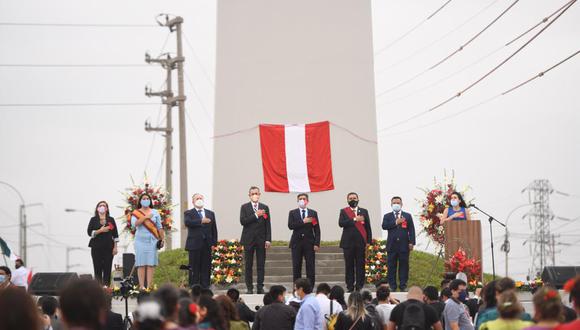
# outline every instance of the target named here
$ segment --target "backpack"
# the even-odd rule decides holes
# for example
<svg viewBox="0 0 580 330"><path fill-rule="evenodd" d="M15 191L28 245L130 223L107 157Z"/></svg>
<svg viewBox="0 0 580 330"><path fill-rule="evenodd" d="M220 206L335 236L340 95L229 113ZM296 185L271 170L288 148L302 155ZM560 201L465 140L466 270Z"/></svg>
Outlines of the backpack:
<svg viewBox="0 0 580 330"><path fill-rule="evenodd" d="M335 325L338 319L339 313L333 314L333 304L334 300L330 300L330 315L325 315L326 322L327 328L329 330L335 330Z"/></svg>
<svg viewBox="0 0 580 330"><path fill-rule="evenodd" d="M380 321L381 320L375 305L371 304L368 304L365 308L369 315L371 320L373 330L381 330L383 329L382 325Z"/></svg>
<svg viewBox="0 0 580 330"><path fill-rule="evenodd" d="M421 330L426 329L426 323L425 312L423 308L422 303L418 301L409 300L406 304L403 314L402 324L399 329L406 330Z"/></svg>

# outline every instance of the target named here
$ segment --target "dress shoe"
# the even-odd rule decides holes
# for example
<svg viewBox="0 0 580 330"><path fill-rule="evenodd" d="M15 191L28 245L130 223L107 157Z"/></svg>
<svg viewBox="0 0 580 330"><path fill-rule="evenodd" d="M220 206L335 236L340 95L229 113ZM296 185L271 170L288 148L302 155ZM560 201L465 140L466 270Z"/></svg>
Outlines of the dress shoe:
<svg viewBox="0 0 580 330"><path fill-rule="evenodd" d="M248 289L246 293L247 294L253 294L253 289Z"/></svg>
<svg viewBox="0 0 580 330"><path fill-rule="evenodd" d="M258 288L257 290L257 294L264 294L265 293L263 289L264 288Z"/></svg>

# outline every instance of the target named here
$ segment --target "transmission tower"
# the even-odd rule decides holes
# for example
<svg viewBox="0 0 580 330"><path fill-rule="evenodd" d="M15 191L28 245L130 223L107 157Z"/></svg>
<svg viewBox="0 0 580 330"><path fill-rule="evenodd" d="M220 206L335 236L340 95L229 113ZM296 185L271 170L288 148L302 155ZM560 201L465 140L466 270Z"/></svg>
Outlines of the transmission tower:
<svg viewBox="0 0 580 330"><path fill-rule="evenodd" d="M534 207L523 217L528 219L534 230L529 241L532 245L532 263L529 272L530 278L534 278L540 274L545 266L553 265L554 261L554 252L553 242L554 238L550 232L550 222L554 219L554 215L549 206L549 198L554 190L549 180L541 179L543 180L535 180L522 191L528 193L529 202Z"/></svg>

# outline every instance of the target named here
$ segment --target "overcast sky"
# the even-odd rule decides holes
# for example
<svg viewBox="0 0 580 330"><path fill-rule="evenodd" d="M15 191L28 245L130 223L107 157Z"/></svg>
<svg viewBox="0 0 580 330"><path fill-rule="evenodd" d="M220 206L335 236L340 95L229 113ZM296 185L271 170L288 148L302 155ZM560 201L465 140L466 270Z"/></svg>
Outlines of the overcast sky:
<svg viewBox="0 0 580 330"><path fill-rule="evenodd" d="M416 215L419 209L414 199L423 197L418 187L431 187L434 177L442 179L444 170L454 170L458 185L471 187L469 198L475 198L479 206L504 221L511 210L527 202L527 196L520 191L535 179L549 179L555 189L573 196L551 195L550 205L555 215L577 220L571 223L555 219L551 224L560 242L574 245L556 247L558 265L580 265L580 255L571 252L580 244L580 177L578 92L580 61L576 57L533 82L509 94L470 109L546 69L578 50L580 11L577 4L499 70L460 97L425 115L417 116L471 84L526 42L538 29L509 46L502 46L562 6L564 1L520 1L505 16L457 54L433 70L426 70L471 38L509 6L512 1L488 0L484 1L452 1L430 20L423 21L445 1L373 1L376 100L383 211L388 211L388 199L395 194L403 196L406 209ZM112 207L122 205L121 190L130 185L131 177L140 182L145 171L153 183L164 183L162 135L144 132L144 122L149 119L153 125L165 124L165 110L156 104L128 106L0 106L0 180L14 185L29 203L44 203L28 210L29 222L43 225L30 228L29 244L43 244L29 247L29 264L37 271L62 271L65 267L65 246L87 247L88 213L64 213L65 208L92 211L99 200L108 200ZM87 1L11 1L0 1L0 22L108 24L155 24L154 17L161 12L184 16L187 108L188 191L205 193L211 208L211 168L216 29L216 4L212 1ZM175 35L161 27L81 27L0 25L0 64L142 64L146 50L153 55L175 51ZM143 95L144 86L163 87L164 71L153 65L149 67L0 67L0 104L156 103ZM531 231L527 221L521 219L527 208L522 208L512 214L508 224L514 234L509 270L515 278L524 278L531 262L529 244L522 245ZM18 197L3 185L0 189L0 235L18 252ZM72 271L92 272L89 249L71 252ZM499 249L504 229L494 224L497 270L503 276L505 259ZM483 222L484 268L491 272L488 224ZM177 140L175 134L174 185L178 192ZM434 252L423 236L419 241L419 248ZM47 240L35 232L48 234L53 240Z"/></svg>

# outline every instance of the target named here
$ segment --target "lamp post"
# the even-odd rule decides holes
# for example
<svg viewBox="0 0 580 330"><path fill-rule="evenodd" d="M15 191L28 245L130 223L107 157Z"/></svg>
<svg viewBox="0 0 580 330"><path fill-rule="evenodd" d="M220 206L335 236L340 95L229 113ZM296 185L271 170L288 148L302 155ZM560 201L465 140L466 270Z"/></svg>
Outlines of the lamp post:
<svg viewBox="0 0 580 330"><path fill-rule="evenodd" d="M508 226L508 222L513 213L518 210L525 207L534 205L535 203L527 203L518 206L511 210L506 218L505 224L506 224L505 228L504 241L501 247L501 250L505 252L505 276L508 277L508 264L509 264L508 260L510 249L509 235Z"/></svg>
<svg viewBox="0 0 580 330"><path fill-rule="evenodd" d="M64 211L70 213L86 213L92 215L93 213L87 210L76 209L72 208L65 208Z"/></svg>
<svg viewBox="0 0 580 330"><path fill-rule="evenodd" d="M71 265L69 261L70 259L70 253L71 251L80 250L84 250L83 248L77 247L66 247L66 272L69 272L71 267L75 266L79 266L79 264L77 264Z"/></svg>

